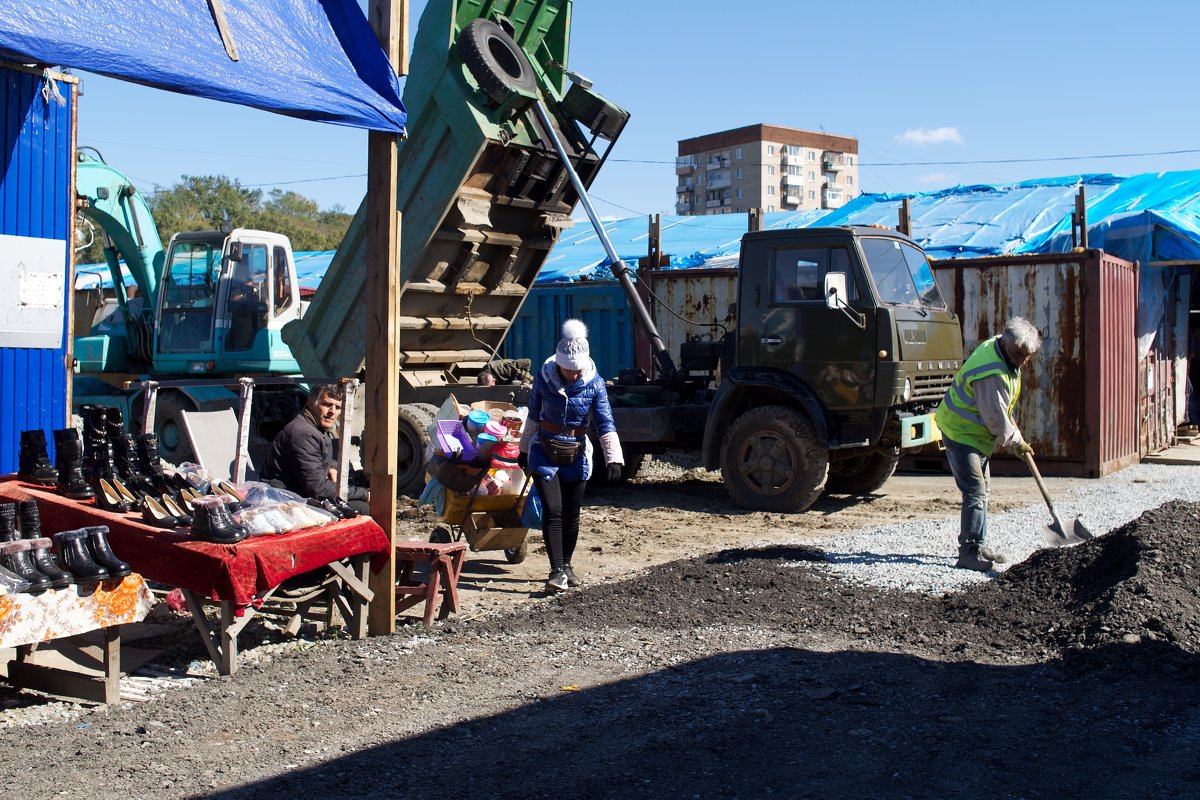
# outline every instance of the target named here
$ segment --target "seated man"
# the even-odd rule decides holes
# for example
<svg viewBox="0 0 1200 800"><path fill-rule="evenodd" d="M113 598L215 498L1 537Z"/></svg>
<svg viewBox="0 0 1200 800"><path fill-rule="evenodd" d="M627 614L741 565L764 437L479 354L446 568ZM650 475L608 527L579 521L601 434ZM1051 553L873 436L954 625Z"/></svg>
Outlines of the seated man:
<svg viewBox="0 0 1200 800"><path fill-rule="evenodd" d="M312 387L303 411L284 427L274 439L261 474L264 479L305 497L320 500L336 501L338 491L334 431L341 414L342 404L338 388L331 384L319 384ZM360 514L369 514L369 492L365 487L348 487L347 504Z"/></svg>

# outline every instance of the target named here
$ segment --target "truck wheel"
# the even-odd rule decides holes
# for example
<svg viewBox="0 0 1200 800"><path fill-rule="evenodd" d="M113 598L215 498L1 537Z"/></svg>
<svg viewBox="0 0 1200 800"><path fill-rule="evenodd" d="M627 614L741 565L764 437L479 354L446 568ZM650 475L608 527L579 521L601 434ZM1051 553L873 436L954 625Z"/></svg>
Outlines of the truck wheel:
<svg viewBox="0 0 1200 800"><path fill-rule="evenodd" d="M636 476L642 467L646 458L646 454L627 454L625 463L622 470L621 478L621 482L627 482Z"/></svg>
<svg viewBox="0 0 1200 800"><path fill-rule="evenodd" d="M428 430L436 418L437 408L431 404L413 403L398 406L397 479L397 493L416 497L424 486L424 453L430 442Z"/></svg>
<svg viewBox="0 0 1200 800"><path fill-rule="evenodd" d="M899 454L874 451L867 454L831 464L826 491L832 493L859 495L869 494L881 488L894 473L899 459Z"/></svg>
<svg viewBox="0 0 1200 800"><path fill-rule="evenodd" d="M197 409L192 402L178 392L170 391L157 395L153 427L159 438L159 451L162 458L177 466L186 461L191 461L195 458L193 449L184 429L182 419L182 410L193 411Z"/></svg>
<svg viewBox="0 0 1200 800"><path fill-rule="evenodd" d="M723 441L721 455L721 469L724 482L733 500L742 507L754 510L782 512L798 512L807 509L821 494L828 472L828 453L821 445L811 422L802 412L782 406L764 406L745 413L732 423Z"/></svg>
<svg viewBox="0 0 1200 800"><path fill-rule="evenodd" d="M531 93L536 89L535 75L527 55L503 28L489 20L479 18L468 24L460 33L457 43L460 56L465 66L484 92L496 104L504 104L515 91Z"/></svg>

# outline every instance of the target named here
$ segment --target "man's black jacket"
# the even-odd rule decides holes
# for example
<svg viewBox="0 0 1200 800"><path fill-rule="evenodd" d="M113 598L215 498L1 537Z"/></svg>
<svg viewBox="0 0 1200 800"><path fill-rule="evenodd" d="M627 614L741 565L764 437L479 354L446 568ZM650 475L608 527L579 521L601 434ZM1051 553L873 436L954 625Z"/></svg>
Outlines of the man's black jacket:
<svg viewBox="0 0 1200 800"><path fill-rule="evenodd" d="M307 408L295 417L274 439L262 473L263 479L281 481L287 489L305 497L331 500L337 496L337 485L329 479L329 469L336 466L334 440L332 436L320 430ZM361 487L348 487L348 500L366 500L367 490Z"/></svg>

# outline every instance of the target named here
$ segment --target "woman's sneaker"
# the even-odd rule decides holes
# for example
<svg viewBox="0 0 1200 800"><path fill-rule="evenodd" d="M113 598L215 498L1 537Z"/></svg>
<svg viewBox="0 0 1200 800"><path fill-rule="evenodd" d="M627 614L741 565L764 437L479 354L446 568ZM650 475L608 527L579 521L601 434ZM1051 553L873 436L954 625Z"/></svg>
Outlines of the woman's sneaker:
<svg viewBox="0 0 1200 800"><path fill-rule="evenodd" d="M545 584L545 590L550 593L554 593L566 590L569 586L567 574L564 570L552 570Z"/></svg>
<svg viewBox="0 0 1200 800"><path fill-rule="evenodd" d="M567 564L564 568L564 572L566 577L566 586L573 588L581 586L581 581L574 571L571 565Z"/></svg>

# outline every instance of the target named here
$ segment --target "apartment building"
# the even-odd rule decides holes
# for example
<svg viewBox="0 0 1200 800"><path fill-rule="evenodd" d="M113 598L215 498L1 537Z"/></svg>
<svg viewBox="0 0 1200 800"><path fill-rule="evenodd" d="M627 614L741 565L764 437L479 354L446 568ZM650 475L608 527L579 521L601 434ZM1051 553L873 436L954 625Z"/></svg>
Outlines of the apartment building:
<svg viewBox="0 0 1200 800"><path fill-rule="evenodd" d="M839 207L859 193L858 170L858 139L767 124L758 124L678 141L676 212L682 215L743 213L752 208L760 208L767 212L788 210L831 209Z"/></svg>

